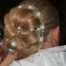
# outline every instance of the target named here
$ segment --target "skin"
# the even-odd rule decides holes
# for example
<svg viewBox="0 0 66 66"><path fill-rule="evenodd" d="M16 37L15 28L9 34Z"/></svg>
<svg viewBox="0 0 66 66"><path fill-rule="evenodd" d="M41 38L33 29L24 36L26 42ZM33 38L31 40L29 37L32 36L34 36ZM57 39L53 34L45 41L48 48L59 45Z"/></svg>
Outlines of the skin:
<svg viewBox="0 0 66 66"><path fill-rule="evenodd" d="M14 52L9 52L7 56L3 62L2 62L0 66L7 66L12 63L12 61L16 59L18 55L18 52L16 51ZM9 61L9 59L10 59L10 60Z"/></svg>
<svg viewBox="0 0 66 66"><path fill-rule="evenodd" d="M0 60L0 63L5 59L6 55L5 56L5 51L1 49L3 48L0 48L0 58L3 60Z"/></svg>

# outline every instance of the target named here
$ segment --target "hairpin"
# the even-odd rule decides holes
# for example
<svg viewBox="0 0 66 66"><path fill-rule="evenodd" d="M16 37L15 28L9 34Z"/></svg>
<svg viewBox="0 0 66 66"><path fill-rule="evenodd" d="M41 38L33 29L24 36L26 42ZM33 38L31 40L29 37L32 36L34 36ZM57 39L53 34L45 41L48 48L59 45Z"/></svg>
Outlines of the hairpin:
<svg viewBox="0 0 66 66"><path fill-rule="evenodd" d="M31 5L29 5L28 7L29 9L33 9L35 8Z"/></svg>
<svg viewBox="0 0 66 66"><path fill-rule="evenodd" d="M36 13L36 17L40 17L41 15L39 11L37 12Z"/></svg>
<svg viewBox="0 0 66 66"><path fill-rule="evenodd" d="M45 28L44 24L41 24L39 28L41 28L39 29L43 31Z"/></svg>
<svg viewBox="0 0 66 66"><path fill-rule="evenodd" d="M28 30L33 31L34 31L34 28L32 28Z"/></svg>
<svg viewBox="0 0 66 66"><path fill-rule="evenodd" d="M16 43L17 42L13 41L11 42L11 46L15 48L16 47ZM14 52L14 50L10 48L9 49L8 48L9 52Z"/></svg>
<svg viewBox="0 0 66 66"><path fill-rule="evenodd" d="M9 49L8 48L9 52L14 52L14 50L13 49Z"/></svg>
<svg viewBox="0 0 66 66"><path fill-rule="evenodd" d="M43 42L44 38L45 37L41 36L40 35L39 42Z"/></svg>
<svg viewBox="0 0 66 66"><path fill-rule="evenodd" d="M16 47L16 42L14 41L12 41L11 44L12 47Z"/></svg>
<svg viewBox="0 0 66 66"><path fill-rule="evenodd" d="M18 8L22 8L23 5L19 5L21 6L18 6Z"/></svg>
<svg viewBox="0 0 66 66"><path fill-rule="evenodd" d="M20 28L22 27L18 27L18 30L22 29Z"/></svg>

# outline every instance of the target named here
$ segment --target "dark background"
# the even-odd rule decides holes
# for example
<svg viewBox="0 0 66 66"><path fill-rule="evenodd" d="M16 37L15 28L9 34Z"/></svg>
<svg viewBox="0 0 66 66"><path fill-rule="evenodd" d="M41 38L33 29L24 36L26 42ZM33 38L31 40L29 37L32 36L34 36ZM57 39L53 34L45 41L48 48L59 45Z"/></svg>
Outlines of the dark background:
<svg viewBox="0 0 66 66"><path fill-rule="evenodd" d="M66 1L64 0L49 0L56 9L58 10L60 19L60 45L65 45L66 43L66 7L65 9L66 5ZM13 7L17 5L21 2L23 1L21 0L0 0L0 25L2 25L3 27L0 26L0 34L1 32L0 38L3 38L4 35L3 30L4 26L3 21L5 19L3 19L5 14Z"/></svg>

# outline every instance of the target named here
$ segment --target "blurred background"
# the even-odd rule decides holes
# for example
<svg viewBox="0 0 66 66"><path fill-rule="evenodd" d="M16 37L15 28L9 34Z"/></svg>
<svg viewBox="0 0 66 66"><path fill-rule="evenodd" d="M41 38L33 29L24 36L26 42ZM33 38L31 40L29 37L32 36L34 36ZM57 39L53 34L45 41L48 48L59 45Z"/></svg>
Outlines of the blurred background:
<svg viewBox="0 0 66 66"><path fill-rule="evenodd" d="M60 19L60 41L59 45L65 45L66 43L66 1L64 0L49 0L56 9L58 10ZM24 0L0 0L0 40L3 39L4 35L4 29L3 31L4 26L3 19L4 21L4 16L12 7L16 6Z"/></svg>

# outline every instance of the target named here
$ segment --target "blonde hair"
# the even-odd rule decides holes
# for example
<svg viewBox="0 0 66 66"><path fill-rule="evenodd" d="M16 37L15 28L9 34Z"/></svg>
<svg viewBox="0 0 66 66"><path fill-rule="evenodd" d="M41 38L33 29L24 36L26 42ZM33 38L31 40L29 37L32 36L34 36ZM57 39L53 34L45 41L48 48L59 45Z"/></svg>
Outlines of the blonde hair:
<svg viewBox="0 0 66 66"><path fill-rule="evenodd" d="M7 39L6 44L8 48L12 48L13 49L10 45L11 40L12 41L15 41L16 43L16 48L19 52L19 58L17 59L20 59L28 56L38 51L38 48L40 44L38 41L39 36L40 38L41 32L42 31L36 31L38 30L33 31L29 31L30 28L34 28L34 29L40 26L42 22L45 26L44 35L44 40L46 40L46 36L48 35L50 30L58 26L59 24L59 19L57 11L50 3L44 0L25 0L19 5L24 5L24 7L22 8L14 7L16 8L11 9L10 13L6 14L5 18L4 19L5 27L4 31L5 33L4 35L6 38ZM41 17L39 18L35 17L34 11L30 9L27 8L27 6L28 6L31 5L36 8L38 9L38 11L42 14L40 15L44 18L41 19ZM21 27L20 31L19 29L18 31L18 27Z"/></svg>

